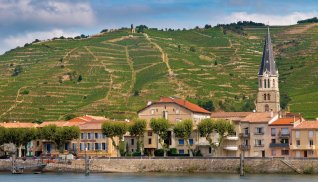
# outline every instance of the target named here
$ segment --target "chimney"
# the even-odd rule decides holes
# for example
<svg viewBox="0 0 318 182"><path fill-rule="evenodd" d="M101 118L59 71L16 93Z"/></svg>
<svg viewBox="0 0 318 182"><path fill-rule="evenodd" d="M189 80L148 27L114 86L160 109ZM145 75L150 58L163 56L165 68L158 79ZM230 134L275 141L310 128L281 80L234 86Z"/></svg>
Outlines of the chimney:
<svg viewBox="0 0 318 182"><path fill-rule="evenodd" d="M270 117L272 118L274 114L272 109L270 112Z"/></svg>
<svg viewBox="0 0 318 182"><path fill-rule="evenodd" d="M147 107L148 106L152 104L152 101L148 101L147 103Z"/></svg>

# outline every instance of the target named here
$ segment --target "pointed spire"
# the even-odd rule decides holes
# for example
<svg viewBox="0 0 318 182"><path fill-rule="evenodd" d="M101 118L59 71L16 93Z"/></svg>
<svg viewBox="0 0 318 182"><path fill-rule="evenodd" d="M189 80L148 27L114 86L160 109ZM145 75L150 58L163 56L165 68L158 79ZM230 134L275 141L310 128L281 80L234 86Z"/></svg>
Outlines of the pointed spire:
<svg viewBox="0 0 318 182"><path fill-rule="evenodd" d="M278 76L278 73L275 60L274 61L273 50L270 35L269 26L267 26L267 33L265 37L265 42L263 50L263 54L261 63L258 75L261 76L265 74L266 73L269 75Z"/></svg>

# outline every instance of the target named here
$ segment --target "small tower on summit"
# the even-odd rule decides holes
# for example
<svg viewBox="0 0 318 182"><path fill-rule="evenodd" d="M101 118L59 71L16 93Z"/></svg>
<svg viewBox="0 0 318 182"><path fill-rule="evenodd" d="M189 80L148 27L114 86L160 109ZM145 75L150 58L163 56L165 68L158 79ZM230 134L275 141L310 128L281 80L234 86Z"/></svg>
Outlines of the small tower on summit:
<svg viewBox="0 0 318 182"><path fill-rule="evenodd" d="M273 53L273 49L271 41L269 27L267 29L267 33L265 37L265 41L263 50L263 54L258 75L258 91L256 101L256 111L259 112L268 112L272 111L275 112L279 112L280 110L280 97L278 81L279 77L278 71L274 57Z"/></svg>
<svg viewBox="0 0 318 182"><path fill-rule="evenodd" d="M133 24L131 24L131 33L136 33L135 26L134 28Z"/></svg>

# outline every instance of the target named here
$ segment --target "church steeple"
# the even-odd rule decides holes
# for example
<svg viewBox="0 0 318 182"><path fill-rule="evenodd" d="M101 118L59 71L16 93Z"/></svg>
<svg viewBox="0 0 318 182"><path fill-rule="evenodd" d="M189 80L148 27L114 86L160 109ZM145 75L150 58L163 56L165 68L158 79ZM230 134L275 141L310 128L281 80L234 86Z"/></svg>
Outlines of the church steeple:
<svg viewBox="0 0 318 182"><path fill-rule="evenodd" d="M267 32L265 36L264 48L263 49L263 54L258 75L258 84L259 84L256 102L256 108L257 112L270 112L268 111L279 112L280 110L280 96L279 92L278 79L279 77L273 52L273 48L270 35L269 27L267 27Z"/></svg>
<svg viewBox="0 0 318 182"><path fill-rule="evenodd" d="M267 33L265 37L265 42L263 50L263 54L261 63L258 75L260 76L261 75L267 74L274 75L278 75L278 71L276 65L273 54L273 48L272 46L270 34L269 27L267 27Z"/></svg>

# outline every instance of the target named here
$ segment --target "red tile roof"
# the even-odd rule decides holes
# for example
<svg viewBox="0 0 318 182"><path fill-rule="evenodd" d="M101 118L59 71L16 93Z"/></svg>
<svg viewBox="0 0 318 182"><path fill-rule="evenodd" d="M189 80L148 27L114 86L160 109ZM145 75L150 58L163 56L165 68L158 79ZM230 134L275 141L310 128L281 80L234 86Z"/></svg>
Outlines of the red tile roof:
<svg viewBox="0 0 318 182"><path fill-rule="evenodd" d="M318 129L318 121L304 121L302 122L295 127L294 129Z"/></svg>
<svg viewBox="0 0 318 182"><path fill-rule="evenodd" d="M148 105L144 108L141 110L137 112L139 112L143 110L151 105L158 103L174 103L189 110L193 112L198 113L210 114L211 112L208 111L197 105L185 100L179 98L165 97L161 97L159 101L154 102Z"/></svg>
<svg viewBox="0 0 318 182"><path fill-rule="evenodd" d="M255 112L257 113L252 113L247 116L241 120L242 122L259 123L263 123L268 122L274 117L278 114L276 113L274 113L272 118L270 115L272 115L268 112L258 112L260 113Z"/></svg>
<svg viewBox="0 0 318 182"><path fill-rule="evenodd" d="M297 118L280 118L270 124L271 125L293 125L293 123L301 119Z"/></svg>

